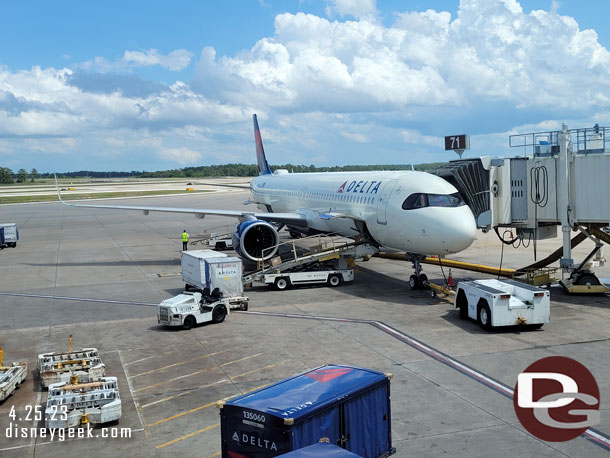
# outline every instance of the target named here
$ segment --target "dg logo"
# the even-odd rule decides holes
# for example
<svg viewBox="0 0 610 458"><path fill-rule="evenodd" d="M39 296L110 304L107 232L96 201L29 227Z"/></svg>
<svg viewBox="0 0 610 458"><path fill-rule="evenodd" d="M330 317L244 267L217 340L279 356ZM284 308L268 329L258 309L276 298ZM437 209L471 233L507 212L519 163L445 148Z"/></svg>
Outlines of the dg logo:
<svg viewBox="0 0 610 458"><path fill-rule="evenodd" d="M599 389L595 379L586 367L573 359L561 356L554 356L541 359L530 365L519 376L514 390L513 403L519 421L531 434L543 440L553 442L564 442L578 437L590 427L600 423L600 400Z"/></svg>

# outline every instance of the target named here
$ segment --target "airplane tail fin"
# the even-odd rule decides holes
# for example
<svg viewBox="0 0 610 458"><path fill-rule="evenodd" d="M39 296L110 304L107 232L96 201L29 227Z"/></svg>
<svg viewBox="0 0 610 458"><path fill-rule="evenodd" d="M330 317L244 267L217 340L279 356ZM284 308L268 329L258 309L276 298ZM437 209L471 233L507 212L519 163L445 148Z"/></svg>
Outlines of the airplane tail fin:
<svg viewBox="0 0 610 458"><path fill-rule="evenodd" d="M264 175L272 173L270 168L266 159L261 136L256 114L253 114L254 135L255 139L257 159L257 163L259 175Z"/></svg>

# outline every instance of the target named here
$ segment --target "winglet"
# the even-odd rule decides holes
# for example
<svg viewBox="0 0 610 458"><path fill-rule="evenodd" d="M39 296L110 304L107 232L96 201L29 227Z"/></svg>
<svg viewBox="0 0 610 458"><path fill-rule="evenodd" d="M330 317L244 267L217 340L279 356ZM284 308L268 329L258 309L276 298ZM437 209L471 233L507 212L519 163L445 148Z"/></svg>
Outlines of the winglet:
<svg viewBox="0 0 610 458"><path fill-rule="evenodd" d="M256 150L258 171L259 171L259 175L264 175L272 173L270 168L266 159L261 136L260 131L257 120L257 115L253 114L254 135L255 139Z"/></svg>
<svg viewBox="0 0 610 458"><path fill-rule="evenodd" d="M60 193L60 187L59 189L57 178L55 172L54 174L55 182L57 190L58 197L59 201L65 205L71 205L67 203L63 201L63 200Z"/></svg>

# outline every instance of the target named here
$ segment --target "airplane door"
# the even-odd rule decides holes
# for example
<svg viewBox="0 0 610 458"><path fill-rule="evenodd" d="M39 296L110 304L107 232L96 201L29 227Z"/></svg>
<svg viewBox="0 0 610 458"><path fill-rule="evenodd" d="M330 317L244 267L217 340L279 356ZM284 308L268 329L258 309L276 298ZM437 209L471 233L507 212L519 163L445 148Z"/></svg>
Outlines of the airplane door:
<svg viewBox="0 0 610 458"><path fill-rule="evenodd" d="M397 180L391 180L386 182L382 190L382 192L378 200L378 213L377 220L378 224L386 225L387 221L386 216L387 206L390 196L394 189L397 183Z"/></svg>

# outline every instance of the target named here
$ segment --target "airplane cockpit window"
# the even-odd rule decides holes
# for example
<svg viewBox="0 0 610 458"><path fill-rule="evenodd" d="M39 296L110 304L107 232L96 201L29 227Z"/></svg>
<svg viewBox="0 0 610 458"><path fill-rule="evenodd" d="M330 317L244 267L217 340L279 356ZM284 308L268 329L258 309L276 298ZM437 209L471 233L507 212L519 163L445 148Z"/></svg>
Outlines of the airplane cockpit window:
<svg viewBox="0 0 610 458"><path fill-rule="evenodd" d="M403 210L410 210L427 207L457 207L465 205L464 201L458 193L450 194L448 195L438 194L414 193L407 197L402 206Z"/></svg>

